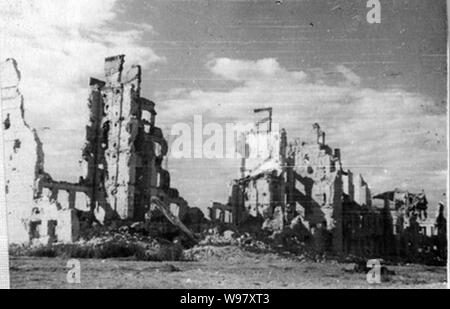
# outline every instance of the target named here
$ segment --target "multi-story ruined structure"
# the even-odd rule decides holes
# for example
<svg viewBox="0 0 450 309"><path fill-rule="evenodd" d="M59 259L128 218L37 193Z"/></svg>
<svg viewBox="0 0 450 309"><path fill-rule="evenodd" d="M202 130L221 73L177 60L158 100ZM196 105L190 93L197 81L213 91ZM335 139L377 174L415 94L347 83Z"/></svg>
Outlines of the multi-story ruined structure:
<svg viewBox="0 0 450 309"><path fill-rule="evenodd" d="M162 168L163 159L167 155L168 147L161 130L156 125L155 103L144 98L140 97L141 83L141 70L139 66L133 66L127 73L123 75L124 55L106 59L105 70L105 82L91 78L91 93L89 101L90 114L90 123L87 129L87 142L83 152L83 158L85 162L86 177L82 180L82 184L91 188L93 200L91 204L93 209L100 207L105 210L105 220L117 217L126 220L143 221L150 204L150 197L157 196L169 205L181 208L180 212L187 212L187 203L179 195L177 190L170 187L170 174Z"/></svg>
<svg viewBox="0 0 450 309"><path fill-rule="evenodd" d="M444 205L442 201L440 204L437 218L430 218L427 214L427 200L424 191L417 194L402 190L397 189L382 193L374 196L374 206L385 211L388 220L385 224L390 226L389 233L385 233L386 247L389 254L399 256L418 254L417 251L432 250L437 250L442 258L446 258L446 249L447 245L446 240L446 219L444 213Z"/></svg>
<svg viewBox="0 0 450 309"><path fill-rule="evenodd" d="M384 207L373 207L370 188L361 175L356 175L342 167L340 150L332 148L326 144L325 134L318 124L314 124L308 137L288 142L286 130L274 131L270 122L265 130L261 130L261 123L257 123L254 129L244 134L246 152L240 168L241 178L233 181L230 197L227 204L214 203L210 209L210 220L241 229L245 229L249 222L257 222L257 228L276 233L294 233L302 240L314 245L319 251L332 251L339 254L350 253L366 256L373 256L391 253L391 243L393 231L391 213ZM271 116L263 121L271 122Z"/></svg>
<svg viewBox="0 0 450 309"><path fill-rule="evenodd" d="M177 226L192 237L190 230L185 227L182 221L187 222L192 225L200 224L203 218L201 211L188 207L187 202L179 196L178 191L170 187L170 173L162 168L162 162L167 153L167 143L155 122L155 103L140 96L141 84L141 67L133 66L124 74L124 55L105 59L105 81L92 78L90 82L89 111L89 123L86 129L86 143L82 152L82 164L85 168L85 173L77 183L57 182L44 172L44 164L42 147L36 132L27 125L24 119L23 99L18 89L20 74L14 60L8 60L2 67L2 87L3 123L5 131L5 152L8 159L6 175L9 234L11 243L26 243L33 239L38 239L43 242L61 241L66 242L76 241L79 234L79 219L81 215L106 225L113 220L119 220L135 222L153 220L155 228L169 222Z"/></svg>
<svg viewBox="0 0 450 309"><path fill-rule="evenodd" d="M360 175L354 181L352 172L342 170L339 149L332 149L325 143L325 134L316 123L310 137L304 140L298 139L291 143L287 142L287 134L283 129L279 132L271 130L272 125L268 124L268 130L261 132L259 123L255 129L245 134L246 147L248 150L241 167L242 177L234 182L231 196L228 205L222 205L215 203L211 209L210 216L212 220L220 220L225 217L230 217L229 223L239 225L244 224L249 217L258 218L262 221L262 228L271 231L281 231L293 224L301 225L304 238L329 232L331 236L328 240L337 251L343 251L343 228L342 215L345 194L348 201L357 202L361 205L370 205L370 190Z"/></svg>
<svg viewBox="0 0 450 309"><path fill-rule="evenodd" d="M12 58L1 65L2 126L4 130L5 176L9 237L10 242L24 244L36 239L42 243L61 242L73 242L79 238L80 220L105 224L115 220L133 222L147 222L149 227L159 233L172 233L175 226L193 239L192 229L200 229L204 219L200 210L188 207L186 202L170 184L170 174L161 167L167 152L167 144L160 129L156 125L155 104L140 96L141 84L141 68L135 65L124 74L124 55L105 59L105 80L91 79L88 105L90 112L81 162L86 171L78 183L58 182L45 172L42 145L37 134L25 121L23 98L19 90L20 76L16 63ZM269 112L269 116L243 135L243 155L239 179L234 180L228 204L214 203L210 210L210 220L241 229L253 229L269 231L273 236L290 234L322 251L331 251L371 257L385 255L403 256L436 247L441 256L446 256L446 221L442 207L435 224L420 219L426 209L423 205L423 196L396 191L379 195L372 200L369 187L362 177L342 168L340 150L331 148L326 142L325 134L318 124L314 124L309 135L289 142L286 132L272 127L271 108L257 111Z"/></svg>

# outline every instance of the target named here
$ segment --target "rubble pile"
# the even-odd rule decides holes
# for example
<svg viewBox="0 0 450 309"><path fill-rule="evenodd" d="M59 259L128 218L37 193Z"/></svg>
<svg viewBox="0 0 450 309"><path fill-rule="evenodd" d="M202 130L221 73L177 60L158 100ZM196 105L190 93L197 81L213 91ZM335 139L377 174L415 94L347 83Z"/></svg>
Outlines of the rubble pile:
<svg viewBox="0 0 450 309"><path fill-rule="evenodd" d="M123 225L119 227L109 228L98 226L92 228L86 232L84 237L70 244L60 243L54 243L47 245L43 245L37 242L31 245L14 245L10 246L10 254L13 256L41 256L52 257L61 256L67 258L90 258L97 259L120 258L130 258L138 260L151 261L176 261L185 260L183 252L183 247L181 243L178 239L172 241L162 238L157 238L150 236L142 231L129 226Z"/></svg>
<svg viewBox="0 0 450 309"><path fill-rule="evenodd" d="M221 233L216 229L212 229L207 233L197 245L184 251L185 258L189 260L199 261L218 260L237 261L247 258L282 259L284 258L297 261L302 261L306 260L316 262L332 261L335 257L316 251L305 243L300 242L296 237L289 234L274 235L259 233L254 234L246 232L243 233L226 230Z"/></svg>
<svg viewBox="0 0 450 309"><path fill-rule="evenodd" d="M24 99L19 88L21 77L16 61L9 59L0 66L2 110L5 146L5 175L9 239L13 251L19 254L96 258L129 257L145 260L177 260L232 259L236 262L250 254L264 254L320 261L346 256L369 257L377 256L398 259L406 257L412 261L428 261L444 264L447 256L446 221L442 202L437 219L428 218L426 193L414 194L397 190L373 196L364 178L343 167L340 149L330 147L326 142L325 133L316 122L310 134L288 141L287 132L272 125L272 108L256 109L256 113L269 112L268 116L255 124L254 128L242 134L240 143L244 146L239 179L233 180L227 204L213 203L207 220L200 209L191 207L171 185L171 174L163 168L168 152L168 145L161 129L156 124L155 103L141 96L141 67L134 65L124 71L124 54L105 59L103 80L90 78L85 145L82 150L80 164L84 172L77 183L57 181L45 172L43 147L36 132L25 122Z"/></svg>
<svg viewBox="0 0 450 309"><path fill-rule="evenodd" d="M55 243L74 244L94 225L113 226L118 221L137 223L142 222L154 236L164 236L169 239L181 234L196 242L194 232L199 232L206 221L201 211L188 205L177 189L171 186L170 173L162 167L168 151L168 145L161 129L156 124L155 103L141 96L141 67L136 64L125 70L123 54L106 58L104 65L104 80L90 78L86 135L86 142L81 153L80 166L84 171L77 183L54 180L44 169L44 155L42 145L36 132L25 122L24 101L19 88L21 77L16 60L10 59L0 65L1 73L2 119L5 135L5 150L6 166L5 175L9 238L10 243L24 245L37 242L44 246Z"/></svg>

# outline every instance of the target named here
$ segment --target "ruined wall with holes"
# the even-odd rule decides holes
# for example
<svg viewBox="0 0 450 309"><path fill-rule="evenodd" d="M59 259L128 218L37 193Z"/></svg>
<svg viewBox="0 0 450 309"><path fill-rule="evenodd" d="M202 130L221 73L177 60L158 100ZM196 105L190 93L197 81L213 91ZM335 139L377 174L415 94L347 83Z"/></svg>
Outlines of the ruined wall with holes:
<svg viewBox="0 0 450 309"><path fill-rule="evenodd" d="M241 161L241 178L234 181L229 201L226 205L214 203L209 213L213 221L224 221L224 218L231 219L236 225L244 227L250 218L259 220L260 229L280 233L288 230L301 231L302 237L312 239L323 247L327 247L339 252L344 251L344 214L349 203L360 207L371 206L371 195L369 187L360 175L354 176L351 171L344 171L341 164L340 150L331 148L326 144L325 135L318 124L314 124L310 134L288 143L287 134L284 130L273 132L250 131L246 135L246 158Z"/></svg>
<svg viewBox="0 0 450 309"><path fill-rule="evenodd" d="M25 119L24 104L24 100L19 88L21 77L16 61L9 58L6 62L2 63L0 72L1 84L2 121L4 136L4 155L6 168L5 173L6 194L8 217L8 232L10 242L19 243L23 243L29 241L29 236L28 232L29 220L34 203L36 193L35 181L43 171L44 157L41 143L35 131L27 123Z"/></svg>
<svg viewBox="0 0 450 309"><path fill-rule="evenodd" d="M333 247L337 250L341 250L342 236L342 202L343 188L340 157L340 153L339 149L332 149L326 144L325 137L325 133L321 131L319 125L315 124L315 130L308 136L304 139L297 139L292 143L289 144L288 156L290 179L288 185L288 203L292 212L296 214L300 214L304 223L309 230L319 228L332 233L332 239Z"/></svg>
<svg viewBox="0 0 450 309"><path fill-rule="evenodd" d="M35 130L30 127L25 120L24 99L19 89L21 76L16 61L9 59L1 65L0 77L1 81L1 100L5 163L5 185L8 220L8 239L11 244L25 244L35 240L43 244L47 244L54 241L71 242L78 238L78 221L75 209L76 194L83 191L79 186L68 184L61 184L60 189L67 194L65 200L62 194L58 197L59 190L52 189L56 184L44 170L44 156L42 144ZM80 195L77 200L81 201Z"/></svg>
<svg viewBox="0 0 450 309"><path fill-rule="evenodd" d="M2 124L4 129L6 168L6 184L9 232L11 243L25 244L36 241L42 244L48 244L56 241L69 243L78 240L81 225L92 224L95 220L103 225L115 220L123 220L131 222L142 221L156 217L165 226L167 222L160 210L151 208L151 197L157 197L179 219L192 224L201 223L204 218L202 212L195 208L190 208L178 191L170 187L170 174L162 168L162 162L168 151L168 146L161 129L155 125L156 114L155 103L140 96L141 78L141 67L133 66L124 73L124 55L119 55L105 59L105 81L91 78L88 104L89 114L86 130L86 142L83 148L80 162L85 170L78 183L55 181L44 170L44 157L41 143L35 131L28 126L24 118L23 97L19 91L20 73L14 60L7 60L1 67ZM154 228L159 232L157 223Z"/></svg>
<svg viewBox="0 0 450 309"><path fill-rule="evenodd" d="M340 149L333 149L326 143L325 134L318 124L314 124L313 129L308 137L297 139L289 145L288 160L293 167L288 190L288 204L292 205L296 213L302 214L302 220L309 229L313 228L313 232L317 232L315 227L325 228L327 232L331 232L331 245L337 251L343 251L346 244L344 226L348 226L346 219L352 217L346 214L351 211L359 213L363 208L371 206L371 193L368 185L360 174L355 175L349 170L344 170L341 163L341 154ZM377 220L380 218L370 219L368 221ZM373 215L367 215L368 219Z"/></svg>
<svg viewBox="0 0 450 309"><path fill-rule="evenodd" d="M89 101L90 116L86 131L86 142L82 154L85 170L85 176L82 180L83 185L92 188L92 198L91 207L96 215L98 221L103 223L115 219L138 221L144 221L147 213L150 209L150 197L158 197L164 202L181 218L190 211L186 201L180 197L178 191L170 187L170 173L162 168L163 160L168 151L168 146L161 129L156 126L156 118L155 103L140 96L141 88L141 66L131 66L128 70L124 70L124 56L120 55L105 59L105 80L91 79L91 87Z"/></svg>
<svg viewBox="0 0 450 309"><path fill-rule="evenodd" d="M429 218L423 221L417 220L418 215L407 215L416 212L423 214L424 208L414 208L414 202L408 202L407 196L412 197L409 193L390 192L379 195L373 201L369 186L361 175L343 169L341 162L341 153L339 149L333 149L326 143L325 134L318 124L314 124L310 134L288 143L285 130L275 133L251 131L247 134L246 155L250 156L252 150L261 155L243 159L241 166L241 178L233 181L228 204L214 203L210 209L210 217L215 222L246 231L269 231L274 238L294 235L300 240L319 252L332 252L340 254L353 254L359 256L417 256L422 252L432 252L445 259L447 244L444 236L446 220L443 213L443 203L438 218ZM384 204L376 203L377 199L382 199ZM398 207L398 202L406 207ZM254 139L255 134L261 135Z"/></svg>

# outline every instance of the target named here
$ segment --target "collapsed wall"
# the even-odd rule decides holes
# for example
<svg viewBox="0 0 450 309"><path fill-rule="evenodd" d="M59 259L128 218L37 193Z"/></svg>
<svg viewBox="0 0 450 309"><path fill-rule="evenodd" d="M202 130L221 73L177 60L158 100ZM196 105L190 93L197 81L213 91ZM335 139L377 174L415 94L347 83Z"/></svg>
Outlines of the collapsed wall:
<svg viewBox="0 0 450 309"><path fill-rule="evenodd" d="M319 252L330 251L339 254L349 253L361 256L400 255L400 252L393 250L394 242L400 242L413 243L413 237L419 238L419 228L411 235L411 221L397 210L393 212L385 207L373 207L370 188L361 175L356 175L342 167L340 149L333 149L326 144L325 133L317 123L313 125L310 134L289 143L285 130L272 131L269 123L269 130L260 130L258 122L255 128L244 134L246 153L240 168L241 178L234 180L228 204L214 202L210 210L210 217L213 222L244 231L252 225L252 231L265 231L271 233L273 238L294 235L302 242L307 243ZM399 216L405 221L405 228L409 232L408 236L395 238L395 227L392 223Z"/></svg>
<svg viewBox="0 0 450 309"><path fill-rule="evenodd" d="M45 244L58 240L62 242L70 242L77 239L78 231L78 219L74 208L75 191L68 191L72 185L54 182L44 170L44 156L42 144L35 130L30 127L25 120L24 99L19 89L21 76L16 61L9 59L1 65L1 99L5 165L5 174L8 232L8 239L10 244L26 244L35 240ZM62 197L58 198L59 188L68 194L67 204Z"/></svg>
<svg viewBox="0 0 450 309"><path fill-rule="evenodd" d="M250 218L255 219L260 219L261 229L276 233L280 233L288 229L296 229L304 239L309 237L324 238L323 234L328 233L332 235L332 244L327 244L337 251L341 251L343 246L342 233L342 221L343 195L349 193L344 191L351 187L353 192L362 190L361 186L353 183L352 178L345 178L341 163L339 149L331 149L325 142L325 134L316 123L310 136L305 139L297 139L289 144L285 130L279 132L270 130L262 131L257 128L245 133L246 147L251 158L243 158L241 167L242 177L234 182L230 200L226 206L215 202L210 211L210 216L213 221L225 221L224 218L229 218L228 223L240 226L245 226ZM370 200L370 192L364 203L368 204ZM355 198L352 192L351 199Z"/></svg>
<svg viewBox="0 0 450 309"><path fill-rule="evenodd" d="M91 92L89 106L91 113L90 124L87 128L87 142L83 151L83 158L86 163L86 177L83 183L93 188L93 199L100 207L104 208L106 219L111 219L115 217L132 220L143 220L149 201L149 193L164 195L170 190L170 176L161 166L163 158L167 153L167 141L163 138L161 129L155 126L155 116L154 103L140 96L141 70L139 66L134 66L123 76L124 55L106 59L105 66L105 82L91 78Z"/></svg>
<svg viewBox="0 0 450 309"><path fill-rule="evenodd" d="M86 144L83 150L83 157L86 175L82 180L82 184L91 189L91 207L95 214L99 214L96 219L103 223L117 219L135 221L143 221L151 217L164 217L157 204L151 202L152 198L157 198L183 221L195 222L202 221L198 211L189 207L187 203L170 184L170 173L161 166L168 151L168 146L161 129L156 126L156 118L155 103L141 96L141 66L133 66L124 73L124 55L119 55L105 59L105 81L90 79L91 90L89 102L90 116L90 122L86 129Z"/></svg>
<svg viewBox="0 0 450 309"><path fill-rule="evenodd" d="M395 189L395 190L382 193L374 196L374 207L381 209L385 212L388 219L385 225L391 233L386 233L385 249L389 254L398 256L405 255L413 255L420 251L435 251L443 260L447 260L447 235L446 231L447 224L444 212L444 203L439 201L439 208L438 215L434 218L430 218L427 213L428 203L424 190L420 193L414 193L403 190Z"/></svg>
<svg viewBox="0 0 450 309"><path fill-rule="evenodd" d="M86 143L82 151L82 163L86 173L75 183L53 180L44 170L44 157L41 143L35 131L28 126L24 119L23 98L19 91L20 73L14 60L7 60L1 67L1 90L5 147L6 171L6 192L8 215L9 241L13 244L71 242L78 240L82 229L90 228L94 224L108 225L116 221L127 222L146 222L151 229L159 234L182 231L191 238L195 238L188 227L199 230L205 221L203 214L199 209L189 207L187 203L170 184L170 173L162 168L163 158L167 155L168 147L161 130L155 124L155 103L140 96L141 84L141 67L133 66L124 74L124 55L105 59L105 81L91 78L88 104L90 112L86 133Z"/></svg>
<svg viewBox="0 0 450 309"><path fill-rule="evenodd" d="M30 221L30 217L34 202L37 193L35 185L35 180L43 173L44 157L42 148L42 144L37 135L35 130L30 127L25 120L24 104L24 100L19 88L21 77L16 61L13 59L9 59L0 66L1 91L3 136L4 144L5 172L6 196L8 219L8 232L10 241L16 243L21 243L29 241L28 228Z"/></svg>

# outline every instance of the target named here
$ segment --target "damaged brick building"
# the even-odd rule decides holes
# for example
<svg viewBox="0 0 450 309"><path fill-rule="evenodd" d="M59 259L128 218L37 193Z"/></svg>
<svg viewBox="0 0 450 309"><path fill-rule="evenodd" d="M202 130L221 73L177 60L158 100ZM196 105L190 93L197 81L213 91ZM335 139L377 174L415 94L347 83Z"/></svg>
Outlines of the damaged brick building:
<svg viewBox="0 0 450 309"><path fill-rule="evenodd" d="M303 242L321 252L329 251L339 254L353 254L361 256L383 256L400 255L402 246L418 246L420 230L414 231L409 226L429 224L399 211L387 202L374 205L371 192L363 177L343 168L340 149L332 149L326 142L325 133L316 122L308 136L288 142L286 130L272 131L272 108L255 110L255 112L268 111L270 116L255 124L255 128L243 134L245 149L240 169L242 177L233 181L228 203L224 204L214 202L209 213L212 221L233 229L246 230L249 224L256 224L256 228L270 232L274 238L278 235L294 235ZM432 236L445 235L442 219ZM398 217L404 220L404 228L400 231L393 228ZM410 236L395 236L404 233L414 232ZM405 238L409 238L406 244L402 243Z"/></svg>
<svg viewBox="0 0 450 309"><path fill-rule="evenodd" d="M10 59L1 65L1 91L6 170L5 175L9 241L14 244L63 242L68 243L76 241L87 224L109 225L115 222L143 222L150 232L167 235L182 233L192 239L205 227L206 221L200 209L190 207L171 184L169 172L162 167L168 146L161 129L156 126L155 103L140 96L141 88L141 68L135 65L124 71L124 55L105 59L105 80L91 78L88 104L89 112L85 144L82 150L80 163L85 169L77 184L54 180L44 169L44 152L38 134L25 121L23 97L19 90L20 74L16 61ZM424 195L397 191L377 195L373 198L368 185L362 176L342 167L340 150L331 148L326 142L325 132L315 123L307 136L289 141L285 130L277 130L272 128L272 108L256 110L270 115L256 124L254 129L243 134L244 154L240 168L240 178L233 181L228 204L213 203L209 214L212 222L232 229L265 231L273 237L291 235L320 252L331 251L338 254L352 254L360 256L403 256L431 250L438 251L441 256L446 256L446 221L442 204L438 218L421 218L425 210L423 201Z"/></svg>
<svg viewBox="0 0 450 309"><path fill-rule="evenodd" d="M44 156L41 143L36 133L25 121L24 115L23 98L19 90L20 74L15 61L11 59L2 64L2 97L6 166L6 181L9 237L10 243L24 244L36 239L42 243L61 242L71 242L78 239L80 230L80 217L86 217L101 224L108 224L115 220L134 222L152 222L151 227L161 232L170 232L175 226L193 239L191 230L199 227L204 220L202 212L198 209L189 207L187 203L170 184L170 173L162 168L163 159L167 155L168 147L161 129L156 126L155 103L140 96L141 86L141 66L133 66L124 74L124 55L119 55L105 59L105 81L91 78L88 106L90 111L89 122L86 128L86 143L82 151L82 164L86 172L77 183L58 182L52 179L44 170Z"/></svg>

